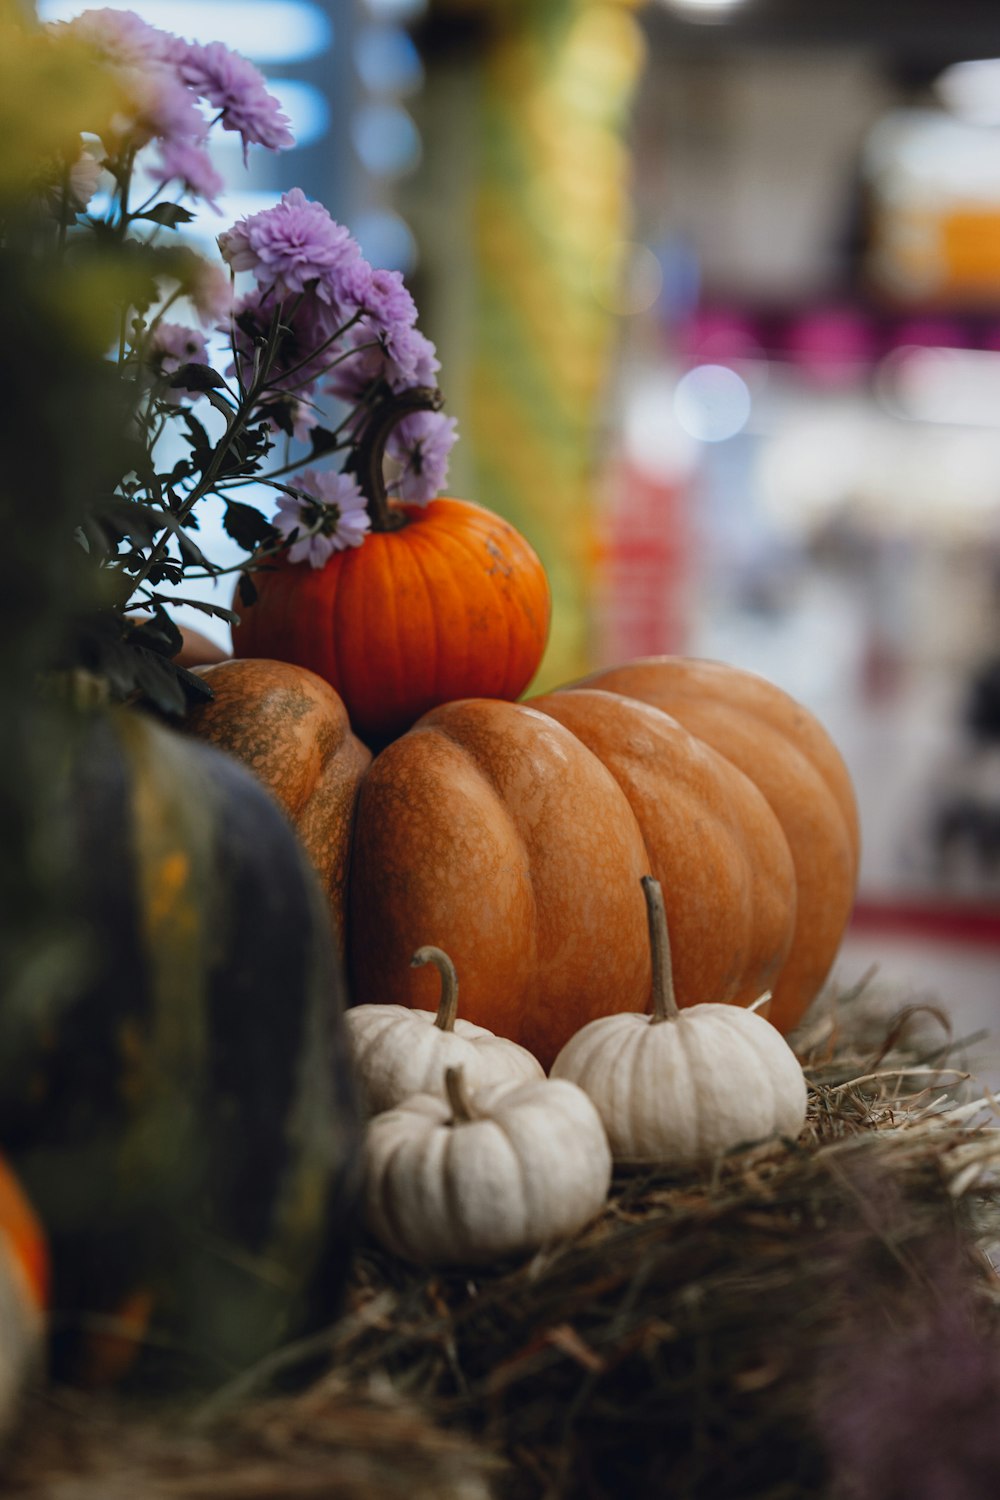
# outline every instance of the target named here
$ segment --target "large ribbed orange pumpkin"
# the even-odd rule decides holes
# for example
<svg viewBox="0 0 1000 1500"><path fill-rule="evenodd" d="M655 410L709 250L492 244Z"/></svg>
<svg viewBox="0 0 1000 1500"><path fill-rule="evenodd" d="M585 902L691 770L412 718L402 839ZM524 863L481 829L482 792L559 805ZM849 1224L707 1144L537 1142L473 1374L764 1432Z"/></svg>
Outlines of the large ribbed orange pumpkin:
<svg viewBox="0 0 1000 1500"><path fill-rule="evenodd" d="M469 695L514 699L525 690L538 668L549 632L550 594L543 566L527 541L507 521L468 501L440 497L425 506L392 504L388 511L395 529L374 530L360 546L335 553L321 570L283 558L253 575L258 598L248 606L236 604L241 620L233 629L234 650L239 657L274 658L308 668L330 683L342 697L356 732L369 743L381 743L408 728L422 713L441 703Z"/></svg>
<svg viewBox="0 0 1000 1500"><path fill-rule="evenodd" d="M640 700L669 715L743 771L760 788L782 827L794 863L797 898L792 947L774 990L769 1017L784 1032L795 1026L828 974L850 916L858 872L860 840L856 802L848 770L826 731L806 708L766 679L718 662L680 657L661 657L636 661L597 673L570 688L590 687Z"/></svg>
<svg viewBox="0 0 1000 1500"><path fill-rule="evenodd" d="M723 665L664 659L636 664L523 705L471 699L438 707L377 756L362 782L354 835L349 902L349 953L356 1001L386 1000L434 1008L433 982L408 966L413 949L428 942L448 950L463 975L466 1018L528 1046L546 1066L572 1033L598 1015L647 1007L650 984L640 876L650 872L662 885L670 929L678 1003L751 1002L767 988L778 997L771 1016L783 1031L794 1026L823 982L849 915L857 867L857 824L849 778L827 735L806 710L762 680ZM687 718L647 701L670 685Z"/></svg>

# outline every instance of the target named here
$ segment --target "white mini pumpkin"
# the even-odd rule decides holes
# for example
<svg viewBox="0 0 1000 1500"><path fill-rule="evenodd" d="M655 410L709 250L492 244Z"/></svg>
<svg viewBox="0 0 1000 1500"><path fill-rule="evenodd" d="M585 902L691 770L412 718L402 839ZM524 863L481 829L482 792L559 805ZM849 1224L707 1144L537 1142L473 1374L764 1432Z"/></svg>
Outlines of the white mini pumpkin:
<svg viewBox="0 0 1000 1500"><path fill-rule="evenodd" d="M480 1026L457 1018L458 981L452 960L439 948L427 946L418 949L411 962L415 967L430 962L438 969L441 979L441 995L437 1013L395 1004L367 1003L350 1008L345 1014L364 1106L370 1116L388 1109L415 1092L442 1093L446 1068L461 1067L469 1089L474 1090L486 1084L544 1078L544 1071L536 1058L524 1048Z"/></svg>
<svg viewBox="0 0 1000 1500"><path fill-rule="evenodd" d="M641 880L646 897L653 958L653 1014L620 1013L591 1021L568 1041L555 1059L550 1076L574 1081L591 1097L603 1120L616 1162L657 1163L683 1168L699 1165L736 1147L778 1136L796 1138L806 1118L807 1090L802 1068L783 1036L761 1014L729 1004L703 1003L679 1009L674 998L666 921L660 885L649 875Z"/></svg>
<svg viewBox="0 0 1000 1500"><path fill-rule="evenodd" d="M448 1069L445 1076L446 1097L419 1093L370 1121L366 1136L366 1210L369 1229L384 1246L402 1258L424 1265L483 1264L558 1242L582 1228L601 1211L611 1185L611 1153L599 1115L583 1091L567 1080L496 1084L466 1095L460 1070Z"/></svg>

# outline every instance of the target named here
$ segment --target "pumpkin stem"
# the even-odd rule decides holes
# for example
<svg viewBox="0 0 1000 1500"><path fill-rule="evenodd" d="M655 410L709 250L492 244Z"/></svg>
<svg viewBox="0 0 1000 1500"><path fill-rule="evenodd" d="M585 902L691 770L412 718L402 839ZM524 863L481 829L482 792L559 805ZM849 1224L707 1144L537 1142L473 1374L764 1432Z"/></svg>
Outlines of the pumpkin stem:
<svg viewBox="0 0 1000 1500"><path fill-rule="evenodd" d="M353 470L367 502L373 532L386 532L398 529L406 524L406 516L389 505L383 474L385 448L392 431L401 420L415 411L439 411L443 405L442 393L434 387L416 386L390 395L376 402L345 468Z"/></svg>
<svg viewBox="0 0 1000 1500"><path fill-rule="evenodd" d="M445 1090L452 1113L452 1122L457 1124L468 1123L474 1118L463 1084L463 1071L461 1067L450 1067L445 1070L444 1080Z"/></svg>
<svg viewBox="0 0 1000 1500"><path fill-rule="evenodd" d="M445 1032L452 1032L457 1015L458 1001L458 982L455 967L449 956L439 948L428 945L417 950L411 960L411 966L418 967L430 962L437 968L441 981L441 992L439 1005L434 1025Z"/></svg>
<svg viewBox="0 0 1000 1500"><path fill-rule="evenodd" d="M661 886L656 879L648 875L640 878L646 902L649 934L652 958L653 994L653 1008L651 1020L652 1024L678 1019L680 1013L675 996L672 971L672 963L667 922Z"/></svg>

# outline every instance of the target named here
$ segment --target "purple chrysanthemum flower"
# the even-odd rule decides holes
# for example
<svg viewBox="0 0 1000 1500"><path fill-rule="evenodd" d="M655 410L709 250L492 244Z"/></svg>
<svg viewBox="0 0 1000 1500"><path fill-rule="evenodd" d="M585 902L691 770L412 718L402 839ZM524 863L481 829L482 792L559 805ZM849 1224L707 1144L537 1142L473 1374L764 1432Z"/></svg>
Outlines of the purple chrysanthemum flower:
<svg viewBox="0 0 1000 1500"><path fill-rule="evenodd" d="M417 308L412 296L404 284L401 272L382 269L371 269L369 275L357 285L357 307L365 316L365 324L380 335L393 336L400 330L413 328L417 320Z"/></svg>
<svg viewBox="0 0 1000 1500"><path fill-rule="evenodd" d="M287 408L292 424L292 435L298 442L305 442L309 440L311 434L319 423L320 415L316 408L305 400L296 398L288 399Z"/></svg>
<svg viewBox="0 0 1000 1500"><path fill-rule="evenodd" d="M131 118L123 122L122 134L129 136L134 144L141 146L153 139L169 142L197 143L203 141L207 135L208 125L198 108L195 97L170 68L158 66L129 69L127 84L133 103Z"/></svg>
<svg viewBox="0 0 1000 1500"><path fill-rule="evenodd" d="M68 23L53 23L52 32L64 31L92 47L120 74L132 104L126 115L115 121L116 134L139 148L155 138L164 142L203 142L209 126L198 108L196 95L183 81L178 71L190 44L172 34L148 24L135 13L107 8L86 11Z"/></svg>
<svg viewBox="0 0 1000 1500"><path fill-rule="evenodd" d="M84 211L99 187L103 169L99 161L95 157L83 152L74 164L69 168L67 186L70 206L77 212Z"/></svg>
<svg viewBox="0 0 1000 1500"><path fill-rule="evenodd" d="M53 30L62 28L92 47L112 63L125 66L174 63L186 50L188 45L183 40L144 21L135 12L110 8L89 9L67 23L54 23Z"/></svg>
<svg viewBox="0 0 1000 1500"><path fill-rule="evenodd" d="M208 127L197 106L196 97L184 83L178 70L189 45L179 37L148 24L133 12L108 8L86 11L68 23L54 23L54 32L63 30L91 46L114 67L122 71L133 104L132 117L121 121L121 132L140 146L151 139L196 141L204 139Z"/></svg>
<svg viewBox="0 0 1000 1500"><path fill-rule="evenodd" d="M381 381L394 393L415 385L433 385L440 366L434 344L415 328L399 325L381 332L364 318L352 329L346 345L357 351L338 365L331 375L327 389L334 395L349 402L355 402Z"/></svg>
<svg viewBox="0 0 1000 1500"><path fill-rule="evenodd" d="M310 469L302 472L297 481L297 487L305 491L305 495L280 497L273 525L285 538L296 532L298 536L289 549L287 558L294 563L308 561L313 568L322 568L335 551L361 545L371 526L365 500L353 477L342 473L321 472Z"/></svg>
<svg viewBox="0 0 1000 1500"><path fill-rule="evenodd" d="M335 222L323 205L308 199L297 187L284 195L277 205L242 220L218 238L223 257L236 272L250 270L262 286L273 287L279 296L302 293L313 286L319 299L332 305L339 301L338 273L361 253L347 229Z"/></svg>
<svg viewBox="0 0 1000 1500"><path fill-rule="evenodd" d="M181 324L161 322L156 325L145 346L144 360L160 379L166 380L187 363L207 364L209 359L206 339L200 331ZM179 404L186 399L193 399L198 393L189 391L182 387L168 387L161 398L172 404Z"/></svg>
<svg viewBox="0 0 1000 1500"><path fill-rule="evenodd" d="M384 338L384 345L391 365L386 378L392 390L398 391L412 385L432 385L440 366L434 344L417 329L396 327Z"/></svg>
<svg viewBox="0 0 1000 1500"><path fill-rule="evenodd" d="M241 134L245 161L248 146L255 142L275 151L294 146L294 137L278 100L267 91L263 76L252 63L220 42L204 45L190 45L179 64L180 75L184 82L219 111L223 128Z"/></svg>
<svg viewBox="0 0 1000 1500"><path fill-rule="evenodd" d="M160 147L160 161L150 167L150 176L162 185L172 181L180 182L188 193L207 202L216 212L220 212L215 197L224 190L225 182L221 175L216 171L207 152L200 146L190 140L165 140Z"/></svg>
<svg viewBox="0 0 1000 1500"><path fill-rule="evenodd" d="M234 309L235 344L237 356L244 362L251 362L256 341L269 337L276 309L280 309L280 325L283 331L277 345L270 375L270 384L306 399L337 353L338 343L329 343L341 325L337 311L319 300L315 288L310 288L287 309L274 290L258 287L239 300ZM229 324L219 331L229 332Z"/></svg>
<svg viewBox="0 0 1000 1500"><path fill-rule="evenodd" d="M388 456L402 464L402 471L394 487L401 500L422 504L429 502L443 487L447 477L449 456L457 437L457 421L439 412L419 411L406 417L394 428L387 445Z"/></svg>

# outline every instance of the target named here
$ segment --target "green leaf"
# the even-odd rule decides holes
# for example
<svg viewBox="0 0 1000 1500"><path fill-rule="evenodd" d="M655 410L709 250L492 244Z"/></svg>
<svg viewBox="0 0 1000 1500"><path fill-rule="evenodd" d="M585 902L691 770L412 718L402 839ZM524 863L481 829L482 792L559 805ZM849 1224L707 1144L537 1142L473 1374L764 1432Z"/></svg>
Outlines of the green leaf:
<svg viewBox="0 0 1000 1500"><path fill-rule="evenodd" d="M320 426L313 428L310 434L311 448L306 462L342 447L343 445L335 433Z"/></svg>
<svg viewBox="0 0 1000 1500"><path fill-rule="evenodd" d="M183 567L175 561L164 560L156 564L150 571L148 575L148 581L154 585L165 582L176 585L183 579Z"/></svg>
<svg viewBox="0 0 1000 1500"><path fill-rule="evenodd" d="M178 205L166 203L160 203L148 210L132 215L133 220L146 220L171 229L177 229L179 225L191 222L195 216L193 212Z"/></svg>
<svg viewBox="0 0 1000 1500"><path fill-rule="evenodd" d="M141 546L150 545L157 535L170 524L170 518L160 509L122 496L112 495L99 499L93 506L91 520L97 524L112 543L127 538Z"/></svg>
<svg viewBox="0 0 1000 1500"><path fill-rule="evenodd" d="M289 436L293 436L294 426L292 407L293 403L289 398L269 401L260 407L260 412L265 415L283 432Z"/></svg>
<svg viewBox="0 0 1000 1500"><path fill-rule="evenodd" d="M254 507L243 502L229 501L223 521L224 531L247 552L253 552L259 545L273 541L276 535L274 528L261 512Z"/></svg>
<svg viewBox="0 0 1000 1500"><path fill-rule="evenodd" d="M180 388L193 391L208 391L226 387L226 382L222 375L210 366L203 363L191 362L181 365L166 383L172 388Z"/></svg>
<svg viewBox="0 0 1000 1500"><path fill-rule="evenodd" d="M168 658L175 656L182 648L183 640L180 630L161 604L153 605L154 611L153 616L138 623L131 622L126 637L127 643L141 645Z"/></svg>
<svg viewBox="0 0 1000 1500"><path fill-rule="evenodd" d="M212 390L207 390L202 392L215 408L222 413L228 422L232 415L234 409L232 403L216 391Z"/></svg>
<svg viewBox="0 0 1000 1500"><path fill-rule="evenodd" d="M219 568L205 557L201 550L183 530L177 529L175 533L183 562L191 565L200 567L211 573L219 572Z"/></svg>
<svg viewBox="0 0 1000 1500"><path fill-rule="evenodd" d="M121 701L143 701L171 716L181 716L186 710L189 694L180 669L169 660L164 647L174 631L179 644L179 632L162 610L152 620L138 624L110 611L103 611L79 621L73 635L73 661L107 682L113 697Z"/></svg>
<svg viewBox="0 0 1000 1500"><path fill-rule="evenodd" d="M188 440L200 468L202 469L214 450L206 430L197 418L185 408L181 414L182 419L188 429Z"/></svg>
<svg viewBox="0 0 1000 1500"><path fill-rule="evenodd" d="M258 599L258 591L249 575L243 573L239 578L237 586L238 598L245 607L251 607Z"/></svg>
<svg viewBox="0 0 1000 1500"><path fill-rule="evenodd" d="M183 598L176 596L163 596L153 595L153 601L160 604L169 604L173 606L187 606L213 617L220 618L230 623L237 623L239 618L237 613L230 609L204 600L193 598Z"/></svg>

